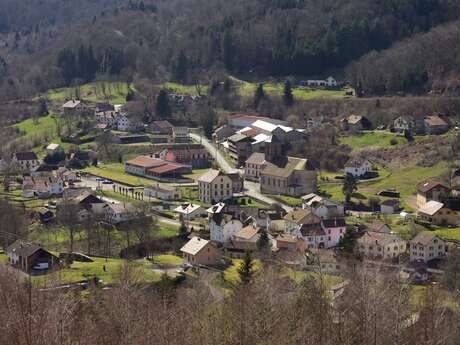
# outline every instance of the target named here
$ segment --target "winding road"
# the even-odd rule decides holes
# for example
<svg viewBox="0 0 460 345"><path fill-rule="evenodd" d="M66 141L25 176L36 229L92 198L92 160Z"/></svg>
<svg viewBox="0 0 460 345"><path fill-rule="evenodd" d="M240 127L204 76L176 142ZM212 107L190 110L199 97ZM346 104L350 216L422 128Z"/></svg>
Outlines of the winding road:
<svg viewBox="0 0 460 345"><path fill-rule="evenodd" d="M219 167L226 173L238 171L242 172L241 170L233 168L227 161L221 152L217 148L214 144L209 141L206 137L193 133L189 134L195 142L201 143L204 147L212 156L216 162ZM260 188L258 183L253 182L249 181L245 181L244 185L245 191L245 195L249 196L264 203L270 204L274 204L276 203L282 206L285 211L289 212L293 210L293 208L286 204L280 202L261 193L260 192Z"/></svg>

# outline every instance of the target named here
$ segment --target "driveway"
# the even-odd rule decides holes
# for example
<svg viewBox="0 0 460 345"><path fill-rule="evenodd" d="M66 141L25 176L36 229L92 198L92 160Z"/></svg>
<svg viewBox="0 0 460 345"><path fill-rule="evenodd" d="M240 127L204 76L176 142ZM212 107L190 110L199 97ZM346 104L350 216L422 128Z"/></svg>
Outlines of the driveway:
<svg viewBox="0 0 460 345"><path fill-rule="evenodd" d="M218 165L224 172L228 173L230 172L241 171L230 166L221 152L217 148L214 144L209 141L206 137L191 133L190 135L192 139L196 142L201 143L205 148L212 156L215 160ZM286 204L280 202L265 195L260 192L260 188L258 183L253 182L249 181L245 181L244 185L245 189L245 194L255 199L270 205L275 203L279 204L288 212L292 211L294 208Z"/></svg>
<svg viewBox="0 0 460 345"><path fill-rule="evenodd" d="M236 169L230 165L222 154L213 143L210 142L206 137L198 135L194 133L191 133L190 135L192 139L196 142L201 143L205 148L212 156L221 169L226 173L234 172Z"/></svg>

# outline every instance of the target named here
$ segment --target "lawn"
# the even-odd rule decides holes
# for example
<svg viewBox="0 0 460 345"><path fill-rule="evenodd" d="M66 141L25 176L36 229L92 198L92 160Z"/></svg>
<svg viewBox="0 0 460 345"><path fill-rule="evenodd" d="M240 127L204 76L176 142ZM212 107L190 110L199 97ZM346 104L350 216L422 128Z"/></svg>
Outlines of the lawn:
<svg viewBox="0 0 460 345"><path fill-rule="evenodd" d="M232 259L232 265L224 271L224 278L226 282L232 285L235 285L240 283L241 281L239 276L238 269L242 263L242 260L238 259L234 259L233 261ZM255 260L254 268L254 272L258 272L261 268L261 262L257 260Z"/></svg>
<svg viewBox="0 0 460 345"><path fill-rule="evenodd" d="M56 283L66 284L67 283L74 283L97 277L105 283L115 283L119 281L119 276L122 265L127 261L120 259L106 259L93 257L94 262L89 263L75 262L68 268L64 268L60 270L44 276L38 276L32 278L33 283L38 286L45 286ZM151 270L152 263L148 260L143 259L131 262L140 270L139 272L139 278L141 282L148 283L158 282L160 278L158 274Z"/></svg>
<svg viewBox="0 0 460 345"><path fill-rule="evenodd" d="M401 200L402 206L410 210L412 208L407 204L406 199L416 193L416 185L420 182L431 178L435 178L443 174L448 166L443 162L430 167L411 166L400 169L394 170L391 174L383 169L381 172L383 178L373 181L363 181L358 184L358 191L354 196L352 201L357 202L365 202L367 198L374 196L380 191L388 189L395 189L401 193ZM339 202L344 202L344 196L342 192L342 183L333 184L329 183L320 183L320 191L330 196L330 198ZM386 198L379 198L383 200Z"/></svg>
<svg viewBox="0 0 460 345"><path fill-rule="evenodd" d="M171 82L167 82L163 84L163 88L175 93L189 95L193 96L197 96L198 94L197 87L194 85L185 85ZM206 94L207 92L208 87L206 86L201 85L201 94Z"/></svg>
<svg viewBox="0 0 460 345"><path fill-rule="evenodd" d="M366 131L361 135L357 135L342 137L341 143L350 147L354 150L373 148L384 148L397 147L408 142L403 136L398 136L393 133L385 131ZM397 142L394 146L391 142L394 138Z"/></svg>
<svg viewBox="0 0 460 345"><path fill-rule="evenodd" d="M128 87L126 83L116 82L93 82L95 83L86 84L79 87L70 87L50 90L45 94L40 96L44 96L48 99L54 101L64 101L67 99L77 98L79 92L80 98L87 101L98 103L102 103L107 102L113 104L122 104L126 103L126 96L128 91ZM132 86L129 87L135 91Z"/></svg>
<svg viewBox="0 0 460 345"><path fill-rule="evenodd" d="M51 199L47 199L25 198L21 196L22 192L22 189L18 188L14 188L16 189L13 189L8 192L6 192L2 190L0 192L0 198L7 200L10 202L17 204L23 205L28 209L32 209L43 206L47 201Z"/></svg>
<svg viewBox="0 0 460 345"><path fill-rule="evenodd" d="M340 98L345 97L345 90L335 90L315 89L311 89L300 87L293 87L293 92L294 98L301 100L307 100L317 98L325 97L336 98ZM239 92L241 96L246 97L253 97L253 96L258 85L258 83L252 83L243 81L239 81ZM283 95L284 83L264 83L264 90L268 95L279 96Z"/></svg>
<svg viewBox="0 0 460 345"><path fill-rule="evenodd" d="M6 262L8 259L5 253L4 252L0 252L0 263L2 262Z"/></svg>
<svg viewBox="0 0 460 345"><path fill-rule="evenodd" d="M158 228L154 230L153 235L154 237L163 238L171 238L176 237L177 234L180 226L160 221L158 223Z"/></svg>
<svg viewBox="0 0 460 345"><path fill-rule="evenodd" d="M455 227L457 228L437 228L433 230L434 233L441 238L447 240L455 241L459 241L460 243L460 227Z"/></svg>
<svg viewBox="0 0 460 345"><path fill-rule="evenodd" d="M285 195L271 195L272 198L284 204L294 207L300 207L302 204L302 200L299 198L294 197Z"/></svg>
<svg viewBox="0 0 460 345"><path fill-rule="evenodd" d="M155 182L152 180L127 174L124 171L124 164L120 163L106 163L108 164L99 163L97 167L93 166L88 167L84 169L84 171L96 176L112 180L113 181L132 186L140 186L151 185Z"/></svg>
<svg viewBox="0 0 460 345"><path fill-rule="evenodd" d="M162 254L164 255L159 255L154 257L153 262L155 264L164 265L179 266L183 263L183 259L182 258L175 255L169 254Z"/></svg>

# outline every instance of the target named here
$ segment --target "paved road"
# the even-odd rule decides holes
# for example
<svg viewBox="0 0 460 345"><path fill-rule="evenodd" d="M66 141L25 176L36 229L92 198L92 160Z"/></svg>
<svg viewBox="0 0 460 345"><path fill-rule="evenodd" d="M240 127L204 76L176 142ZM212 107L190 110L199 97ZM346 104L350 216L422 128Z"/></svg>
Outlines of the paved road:
<svg viewBox="0 0 460 345"><path fill-rule="evenodd" d="M212 156L222 170L226 173L233 172L237 170L231 166L230 165L225 159L221 152L217 149L215 145L212 143L205 137L192 133L190 135L193 140L200 143L205 147L207 151L211 153Z"/></svg>
<svg viewBox="0 0 460 345"><path fill-rule="evenodd" d="M194 141L199 142L209 151L219 166L224 172L229 173L227 172L242 171L231 167L229 163L225 159L221 152L217 150L216 146L212 143L206 138L196 134L190 133L191 137ZM268 204L272 204L276 203L279 204L288 212L292 211L293 208L291 206L284 204L265 195L260 193L260 189L259 184L255 183L256 182L245 181L244 188L245 186L245 194L255 199L263 202Z"/></svg>

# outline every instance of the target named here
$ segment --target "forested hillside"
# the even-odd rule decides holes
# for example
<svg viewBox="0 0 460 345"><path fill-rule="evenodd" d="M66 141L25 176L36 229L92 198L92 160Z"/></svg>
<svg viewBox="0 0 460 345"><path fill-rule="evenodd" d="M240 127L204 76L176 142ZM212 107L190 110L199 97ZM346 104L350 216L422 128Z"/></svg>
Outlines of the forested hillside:
<svg viewBox="0 0 460 345"><path fill-rule="evenodd" d="M349 69L349 77L370 94L405 89L406 85L379 86L367 74L366 66L372 65L375 59L388 59L386 51L379 56L376 52L389 49L394 43L405 39L409 42L422 40L423 35L434 28L459 18L460 2L451 0L236 0L230 2L225 0L117 1L100 0L70 1L45 0L35 1L30 0L18 1L7 0L0 3L0 71L2 98L13 98L78 81L89 81L101 74L123 79L138 77L153 79L174 79L181 82L193 82L219 70L253 79L271 76L323 76L327 73L338 73L351 63L369 53L366 57ZM416 73L407 84L419 83L436 78ZM442 30L455 30L456 25L447 25Z"/></svg>

